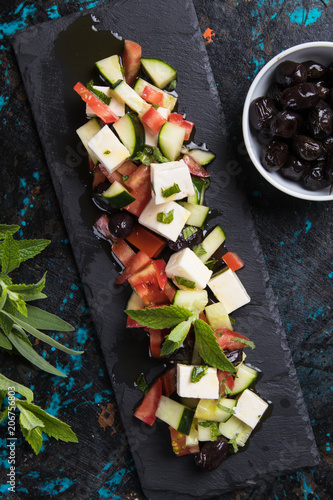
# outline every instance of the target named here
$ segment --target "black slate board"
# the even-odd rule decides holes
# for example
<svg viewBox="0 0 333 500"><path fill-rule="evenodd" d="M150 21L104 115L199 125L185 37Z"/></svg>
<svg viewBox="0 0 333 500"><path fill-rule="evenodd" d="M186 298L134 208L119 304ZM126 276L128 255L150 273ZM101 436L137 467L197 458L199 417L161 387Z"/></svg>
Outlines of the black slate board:
<svg viewBox="0 0 333 500"><path fill-rule="evenodd" d="M100 22L92 23L100 30L111 30L142 45L144 55L164 58L178 69L178 92L181 112L186 111L188 118L196 124L196 143L205 142L218 155L210 170L214 181L207 193L207 204L218 209L211 221L211 226L219 222L226 231L228 249L237 251L247 264L238 274L252 299L250 304L234 313L237 329L255 342L257 348L248 354L248 362L263 372L255 387L261 396L272 402L270 414L255 432L245 450L229 459L217 471L206 473L195 468L192 457L175 458L171 451L167 426L160 423L151 428L132 417L132 410L142 395L133 385L137 377L144 368L149 382L162 370L156 362L147 358L147 344L143 334L125 328L124 308L129 294L129 288L117 288L114 284L118 272L107 250L93 234L92 225L96 215L82 173L88 166L74 129L85 122L82 103L71 89L77 80L84 80L85 76L65 68L64 53L59 54L59 39L66 35L66 30L83 22L74 44L68 43L68 53L75 51L78 62L82 57L89 58L85 45L86 38L91 36L90 15L83 21L76 15L26 29L18 33L14 41L14 47L41 141L98 334L131 448L145 494L152 499L211 498L236 488L250 485L263 476L318 464L317 450L295 371L282 327L257 237L255 233L246 200L237 187L233 172L225 166L227 132L208 58L191 1L155 1L153 10L149 1L123 0L92 12Z"/></svg>

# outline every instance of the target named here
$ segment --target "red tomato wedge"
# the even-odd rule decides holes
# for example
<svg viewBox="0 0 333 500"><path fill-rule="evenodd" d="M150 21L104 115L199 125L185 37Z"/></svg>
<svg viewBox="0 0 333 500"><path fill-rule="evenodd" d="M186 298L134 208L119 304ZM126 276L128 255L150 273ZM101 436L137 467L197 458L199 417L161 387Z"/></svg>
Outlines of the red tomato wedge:
<svg viewBox="0 0 333 500"><path fill-rule="evenodd" d="M137 165L130 160L125 160L117 169L117 171L123 176L127 176L125 175L131 176L137 169L138 168Z"/></svg>
<svg viewBox="0 0 333 500"><path fill-rule="evenodd" d="M123 240L122 239L118 239L112 246L112 251L113 253L117 258L125 267L128 266L136 254L132 248Z"/></svg>
<svg viewBox="0 0 333 500"><path fill-rule="evenodd" d="M182 433L171 427L169 427L170 431L171 442L173 451L177 456L183 456L185 455L198 453L200 450L199 445L187 446L186 443L186 435Z"/></svg>
<svg viewBox="0 0 333 500"><path fill-rule="evenodd" d="M166 263L163 259L153 260L154 268L155 266L157 280L161 290L164 290L168 281L168 278L165 272L166 264Z"/></svg>
<svg viewBox="0 0 333 500"><path fill-rule="evenodd" d="M164 289L164 292L167 297L169 302L172 303L175 295L176 293L176 288L174 285L169 282L168 281Z"/></svg>
<svg viewBox="0 0 333 500"><path fill-rule="evenodd" d="M236 271L241 268L245 265L242 259L234 252L227 252L222 258L222 259L225 263L232 271Z"/></svg>
<svg viewBox="0 0 333 500"><path fill-rule="evenodd" d="M126 181L126 187L135 198L137 199L133 202L124 208L134 215L139 216L151 198L150 171L150 167L146 165L142 164L130 175L128 181Z"/></svg>
<svg viewBox="0 0 333 500"><path fill-rule="evenodd" d="M184 128L185 129L185 133L184 140L189 140L195 123L185 120L181 114L175 113L171 113L168 118L168 122L174 123Z"/></svg>
<svg viewBox="0 0 333 500"><path fill-rule="evenodd" d="M161 115L154 107L150 107L141 117L142 122L144 123L156 134L159 132L162 126L167 120L163 117Z"/></svg>
<svg viewBox="0 0 333 500"><path fill-rule="evenodd" d="M177 370L176 366L174 366L161 375L162 385L162 394L168 397L172 395L175 392L176 388L176 378Z"/></svg>
<svg viewBox="0 0 333 500"><path fill-rule="evenodd" d="M114 172L110 172L101 164L98 165L98 166L101 171L110 182L111 183L117 181L124 185L124 183L122 179L122 175L116 170L112 171Z"/></svg>
<svg viewBox="0 0 333 500"><path fill-rule="evenodd" d="M105 214L99 217L99 219L95 222L94 226L98 233L102 236L107 239L114 240L114 239L110 231L108 226L109 222L109 217Z"/></svg>
<svg viewBox="0 0 333 500"><path fill-rule="evenodd" d="M126 237L126 240L140 250L143 250L150 258L157 257L162 250L166 245L166 241L157 235L153 233L139 224L137 224L130 235Z"/></svg>
<svg viewBox="0 0 333 500"><path fill-rule="evenodd" d="M106 179L106 177L104 173L99 167L99 165L97 165L93 172L93 180L92 187L94 188L105 181Z"/></svg>
<svg viewBox="0 0 333 500"><path fill-rule="evenodd" d="M182 159L185 162L189 169L190 173L199 177L209 177L210 175L203 166L199 164L196 160L189 155L185 154Z"/></svg>
<svg viewBox="0 0 333 500"><path fill-rule="evenodd" d="M161 357L161 345L164 339L165 335L166 335L165 330L148 328L147 330L149 334L150 340L150 353L152 357L157 358Z"/></svg>
<svg viewBox="0 0 333 500"><path fill-rule="evenodd" d="M227 328L223 328L216 331L216 337L219 344L222 350L226 349L230 351L247 347L247 345L238 340L232 340L235 339L244 339L248 341L249 338Z"/></svg>
<svg viewBox="0 0 333 500"><path fill-rule="evenodd" d="M155 104L162 107L164 98L163 93L147 85L146 85L143 90L141 96L143 99L152 104Z"/></svg>
<svg viewBox="0 0 333 500"><path fill-rule="evenodd" d="M135 42L128 40L124 40L124 49L122 55L122 60L125 73L125 80L127 84L131 86L137 78L140 68L140 60L142 53L142 49L140 45Z"/></svg>
<svg viewBox="0 0 333 500"><path fill-rule="evenodd" d="M148 391L139 407L138 407L134 413L135 416L139 419L151 426L153 425L156 419L156 412L162 393L162 382L159 377L157 380Z"/></svg>
<svg viewBox="0 0 333 500"><path fill-rule="evenodd" d="M128 280L131 276L145 268L151 261L150 257L142 251L140 251L134 255L124 270L116 280L116 284L121 284Z"/></svg>
<svg viewBox="0 0 333 500"><path fill-rule="evenodd" d="M129 283L136 291L141 298L144 302L146 306L151 305L165 305L170 303L169 299L162 289L160 288L158 276L157 277L158 271L152 261L151 263L140 271L137 272L128 278Z"/></svg>
<svg viewBox="0 0 333 500"><path fill-rule="evenodd" d="M116 114L112 112L110 108L85 87L82 83L79 82L74 86L74 90L79 94L83 101L87 103L93 112L102 120L106 123L112 123L117 122L119 118Z"/></svg>
<svg viewBox="0 0 333 500"><path fill-rule="evenodd" d="M140 328L144 326L140 324L136 321L128 316L127 317L126 328Z"/></svg>
<svg viewBox="0 0 333 500"><path fill-rule="evenodd" d="M222 395L226 393L226 387L228 387L231 391L234 385L234 379L231 373L227 371L223 371L218 369L217 374L219 382L219 394Z"/></svg>

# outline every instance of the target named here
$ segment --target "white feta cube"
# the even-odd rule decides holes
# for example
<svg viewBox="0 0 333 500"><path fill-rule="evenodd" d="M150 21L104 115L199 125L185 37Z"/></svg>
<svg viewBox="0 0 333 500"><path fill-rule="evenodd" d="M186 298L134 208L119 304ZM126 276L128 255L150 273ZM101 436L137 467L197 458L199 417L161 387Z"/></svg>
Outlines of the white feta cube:
<svg viewBox="0 0 333 500"><path fill-rule="evenodd" d="M158 146L158 137L159 133L155 133L143 122L142 122L145 132L145 144L148 146L154 147ZM163 118L168 119L169 113L170 115L170 110L166 108L161 107L157 107L157 111Z"/></svg>
<svg viewBox="0 0 333 500"><path fill-rule="evenodd" d="M151 163L151 182L153 190L153 196L156 204L166 203L164 201L179 200L185 197L194 195L194 189L190 173L188 167L182 159L178 161L174 161L163 163ZM179 186L180 191L172 194L167 198L162 195L163 190L172 187L175 183Z"/></svg>
<svg viewBox="0 0 333 500"><path fill-rule="evenodd" d="M110 173L117 169L117 167L127 159L131 155L127 149L106 124L97 134L93 136L88 143L88 146L97 158Z"/></svg>
<svg viewBox="0 0 333 500"><path fill-rule="evenodd" d="M110 88L105 86L93 86L93 88L99 91L104 93L106 96L111 98L110 102L108 106L112 112L113 111L117 116L123 116L125 113L125 104L121 102L114 97L111 97ZM96 117L96 115L91 109L87 103L86 105L86 112L87 116L92 117Z"/></svg>
<svg viewBox="0 0 333 500"><path fill-rule="evenodd" d="M243 422L253 429L255 428L263 414L266 410L269 404L259 397L259 396L249 389L245 389L239 398L236 406L234 409L236 417Z"/></svg>
<svg viewBox="0 0 333 500"><path fill-rule="evenodd" d="M195 398L218 399L219 395L219 382L216 368L208 367L206 374L197 382L191 382L191 374L196 365L191 365L177 364L177 393L180 397Z"/></svg>
<svg viewBox="0 0 333 500"><path fill-rule="evenodd" d="M212 274L212 271L208 269L208 268L190 248L186 248L172 254L166 266L165 272L169 278L173 280L177 287L186 290L189 288L177 282L176 277L183 278L192 282L195 284L195 289L204 289L207 285Z"/></svg>
<svg viewBox="0 0 333 500"><path fill-rule="evenodd" d="M172 201L164 203L157 206L152 198L143 211L138 219L139 223L164 237L173 241L176 241L179 234L185 224L191 213L176 202ZM160 213L167 214L171 212L173 210L173 220L168 223L164 223L157 220Z"/></svg>
<svg viewBox="0 0 333 500"><path fill-rule="evenodd" d="M220 302L222 302L228 314L250 302L250 297L247 293L243 285L235 272L231 271L231 269L227 269L211 279L208 283L209 287Z"/></svg>

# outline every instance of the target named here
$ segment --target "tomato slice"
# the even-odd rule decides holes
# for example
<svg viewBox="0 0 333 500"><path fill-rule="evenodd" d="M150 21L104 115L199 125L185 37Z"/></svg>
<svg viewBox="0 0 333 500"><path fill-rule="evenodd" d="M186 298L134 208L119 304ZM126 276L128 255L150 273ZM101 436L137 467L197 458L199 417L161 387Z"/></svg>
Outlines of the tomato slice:
<svg viewBox="0 0 333 500"><path fill-rule="evenodd" d="M234 331L227 328L223 328L216 331L216 337L219 344L222 350L230 350L230 351L246 347L246 345L240 341L236 340L231 340L237 338L242 338L248 341L249 338Z"/></svg>
<svg viewBox="0 0 333 500"><path fill-rule="evenodd" d="M171 113L168 118L168 122L174 123L184 128L185 129L185 133L184 140L189 140L195 123L185 120L181 114L175 113Z"/></svg>
<svg viewBox="0 0 333 500"><path fill-rule="evenodd" d="M199 164L196 160L189 155L185 154L182 158L184 162L185 162L189 169L190 173L199 177L209 177L210 175L203 166Z"/></svg>
<svg viewBox="0 0 333 500"><path fill-rule="evenodd" d="M127 317L126 328L140 328L144 326L140 324L136 321L128 316Z"/></svg>
<svg viewBox="0 0 333 500"><path fill-rule="evenodd" d="M136 164L130 160L125 160L117 169L117 171L123 176L129 175L127 176L129 176L133 174L137 169L138 168Z"/></svg>
<svg viewBox="0 0 333 500"><path fill-rule="evenodd" d="M139 224L137 224L130 235L126 237L126 240L137 248L144 251L150 258L157 257L162 250L166 245L166 241L157 235L153 233Z"/></svg>
<svg viewBox="0 0 333 500"><path fill-rule="evenodd" d="M141 120L156 134L159 132L163 124L167 121L154 107L151 107L142 115Z"/></svg>
<svg viewBox="0 0 333 500"><path fill-rule="evenodd" d="M114 254L118 259L125 267L128 266L136 254L132 248L123 240L122 239L118 239L112 246L112 251Z"/></svg>
<svg viewBox="0 0 333 500"><path fill-rule="evenodd" d="M119 118L116 114L112 112L110 108L85 87L82 83L78 82L74 87L74 90L79 94L83 101L87 103L93 112L102 120L106 123L112 123L117 122Z"/></svg>
<svg viewBox="0 0 333 500"><path fill-rule="evenodd" d="M109 217L105 214L99 217L99 219L95 222L94 226L98 233L103 237L114 241L114 239L110 231L108 226L109 222Z"/></svg>
<svg viewBox="0 0 333 500"><path fill-rule="evenodd" d="M187 446L186 443L186 435L182 433L171 427L169 427L170 431L171 442L173 451L177 456L183 456L185 455L198 453L200 450L199 445Z"/></svg>
<svg viewBox="0 0 333 500"><path fill-rule="evenodd" d="M161 356L161 345L164 339L166 334L165 330L157 329L147 328L148 334L149 332L150 344L150 353L152 357L156 358L160 358Z"/></svg>
<svg viewBox="0 0 333 500"><path fill-rule="evenodd" d="M224 371L217 369L217 374L219 382L219 395L224 395L226 392L226 387L231 390L233 390L232 389L234 385L234 379L231 373L232 372Z"/></svg>
<svg viewBox="0 0 333 500"><path fill-rule="evenodd" d="M167 297L168 300L171 304L173 301L174 297L176 293L176 287L168 281L164 289L164 292Z"/></svg>
<svg viewBox="0 0 333 500"><path fill-rule="evenodd" d="M226 264L232 271L236 271L241 268L245 265L242 259L234 252L228 252L224 255L223 255L222 259Z"/></svg>
<svg viewBox="0 0 333 500"><path fill-rule="evenodd" d="M150 200L151 198L150 171L150 167L146 165L142 164L130 175L128 181L126 181L126 187L130 192L136 199L132 203L125 207L125 209L134 215L139 217L141 213Z"/></svg>
<svg viewBox="0 0 333 500"><path fill-rule="evenodd" d="M168 397L172 395L175 392L176 388L176 378L177 370L176 366L174 366L161 375L162 385L162 394Z"/></svg>
<svg viewBox="0 0 333 500"><path fill-rule="evenodd" d="M134 255L124 270L120 275L116 281L116 284L121 284L128 280L131 276L145 268L151 261L150 257L143 251L140 251Z"/></svg>
<svg viewBox="0 0 333 500"><path fill-rule="evenodd" d="M157 380L148 391L139 407L138 407L134 413L135 417L146 423L151 426L153 425L156 419L156 412L162 393L162 382L159 377Z"/></svg>
<svg viewBox="0 0 333 500"><path fill-rule="evenodd" d="M140 271L137 272L128 278L129 283L136 291L146 305L154 305L169 304L170 302L167 296L161 288L160 289L159 282L157 276L157 270L153 262L152 262Z"/></svg>
<svg viewBox="0 0 333 500"><path fill-rule="evenodd" d="M162 107L164 98L163 93L147 85L146 85L143 90L141 96L143 99L152 104L155 104Z"/></svg>
<svg viewBox="0 0 333 500"><path fill-rule="evenodd" d="M153 262L156 272L156 275L159 286L163 291L168 281L168 277L165 272L166 264L166 263L163 259L153 260Z"/></svg>
<svg viewBox="0 0 333 500"><path fill-rule="evenodd" d="M122 55L122 60L125 73L125 80L128 85L132 85L136 79L139 73L140 67L140 60L142 53L142 49L140 45L135 42L128 40L124 40L124 49Z"/></svg>
<svg viewBox="0 0 333 500"><path fill-rule="evenodd" d="M99 166L98 164L95 169L93 171L93 180L92 187L94 188L105 181L106 179L106 177L104 173Z"/></svg>

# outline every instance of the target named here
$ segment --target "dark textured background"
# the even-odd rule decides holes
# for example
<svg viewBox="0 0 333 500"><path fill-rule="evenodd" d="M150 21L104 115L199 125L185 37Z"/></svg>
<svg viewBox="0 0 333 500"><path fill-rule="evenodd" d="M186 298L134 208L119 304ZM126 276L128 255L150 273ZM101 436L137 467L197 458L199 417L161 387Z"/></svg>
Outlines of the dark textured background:
<svg viewBox="0 0 333 500"><path fill-rule="evenodd" d="M86 354L79 359L50 351L49 358L68 374L66 381L40 374L21 363L11 370L12 360L0 356L0 360L8 375L34 387L37 403L71 424L81 442L74 446L49 440L36 458L25 443L19 445L17 473L17 498L74 498L94 498L144 499L120 420L104 364L59 210L11 45L11 37L18 29L99 5L113 4L105 1L94 2L74 1L70 2L3 2L0 7L1 89L1 167L0 171L1 223L19 223L24 237L47 237L53 241L40 257L22 267L28 280L34 268L39 278L43 270L47 270L48 309L70 321L78 330L74 340L66 339L72 346L84 347ZM323 39L332 40L330 25L333 7L318 1L285 1L194 1L229 130L229 162L239 162L241 169L238 179L249 200L255 224L266 260L282 320L289 342L322 460L321 464L312 470L304 469L274 480L263 480L257 487L225 496L229 499L244 498L331 498L329 492L332 482L331 430L332 426L332 279L332 203L307 202L290 198L271 187L256 174L244 151L240 125L243 101L250 83L263 64L283 49L300 42ZM6 460L5 429L1 428L1 462ZM6 498L7 487L1 479L0 493ZM6 472L1 463L0 476Z"/></svg>

